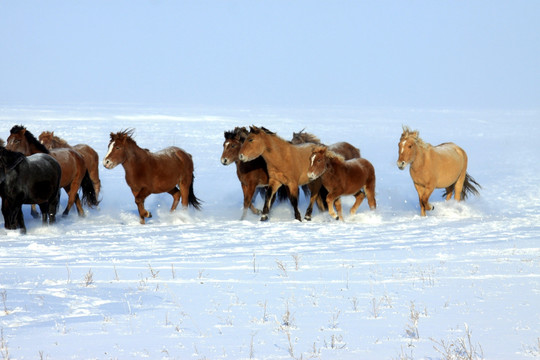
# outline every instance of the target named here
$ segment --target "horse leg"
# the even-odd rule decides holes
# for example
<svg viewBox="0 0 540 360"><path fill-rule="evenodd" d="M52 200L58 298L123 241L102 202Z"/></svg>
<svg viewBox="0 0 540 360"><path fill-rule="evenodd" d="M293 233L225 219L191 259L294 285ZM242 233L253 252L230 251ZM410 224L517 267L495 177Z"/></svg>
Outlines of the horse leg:
<svg viewBox="0 0 540 360"><path fill-rule="evenodd" d="M326 202L327 200L328 211L331 217L337 220L339 219L334 209L334 203L336 199L336 195L335 197L334 194L330 193L327 195Z"/></svg>
<svg viewBox="0 0 540 360"><path fill-rule="evenodd" d="M42 215L42 224L44 225L48 224L49 205L46 201L45 203L38 204Z"/></svg>
<svg viewBox="0 0 540 360"><path fill-rule="evenodd" d="M16 208L16 211L17 227L21 228L20 229L20 233L22 234L26 234L27 231L25 226L23 213L22 210L22 204Z"/></svg>
<svg viewBox="0 0 540 360"><path fill-rule="evenodd" d="M344 218L342 213L342 209L341 198L339 198L335 201L335 205L338 215L338 220L344 221Z"/></svg>
<svg viewBox="0 0 540 360"><path fill-rule="evenodd" d="M177 207L180 200L180 190L177 188L175 187L171 190L167 192L173 196L173 202L171 207L170 212L173 212Z"/></svg>
<svg viewBox="0 0 540 360"><path fill-rule="evenodd" d="M355 198L355 202L350 210L350 214L353 215L354 215L366 196L364 192L361 190L354 194Z"/></svg>
<svg viewBox="0 0 540 360"><path fill-rule="evenodd" d="M308 187L311 193L310 196L310 201L304 217L305 220L310 221L312 217L313 206L315 202L315 200L317 200L317 204L319 208L319 210L323 209L324 211L324 206L320 206L322 205L318 203L322 201L320 198L319 193L322 187L322 182L319 178L308 184Z"/></svg>
<svg viewBox="0 0 540 360"><path fill-rule="evenodd" d="M38 218L39 216L39 214L36 209L36 204L32 204L31 207L31 216L34 218Z"/></svg>
<svg viewBox="0 0 540 360"><path fill-rule="evenodd" d="M265 203L263 208L261 216L260 221L266 221L268 220L268 216L271 206L272 200L275 195L275 194L279 188L282 184L275 180L270 180L269 183L266 193L265 199Z"/></svg>
<svg viewBox="0 0 540 360"><path fill-rule="evenodd" d="M290 201L292 206L293 206L295 217L295 219L301 222L302 220L301 214L298 209L298 185L294 184L295 185L291 188L289 184L288 186L290 197Z"/></svg>
<svg viewBox="0 0 540 360"><path fill-rule="evenodd" d="M147 190L143 189L136 194L135 195L135 202L137 206L140 218L140 222L141 224L145 224L145 218L151 218L152 214L144 208L144 202L146 198L150 193Z"/></svg>
<svg viewBox="0 0 540 360"><path fill-rule="evenodd" d="M368 204L371 210L375 210L377 205L376 203L375 194L375 180L373 180L373 181L367 184L363 189L368 201Z"/></svg>
<svg viewBox="0 0 540 360"><path fill-rule="evenodd" d="M186 176L182 178L182 179L178 184L180 192L181 197L181 201L183 209L187 209L189 204L189 199L190 187L192 180L193 182L193 177L191 176Z"/></svg>
<svg viewBox="0 0 540 360"><path fill-rule="evenodd" d="M433 192L434 188L430 187L426 187L418 185L415 184L419 197L419 199L421 210L421 216L426 216L426 211L429 211L434 209L434 208L429 202L429 198Z"/></svg>
<svg viewBox="0 0 540 360"><path fill-rule="evenodd" d="M260 211L257 209L255 207L252 203L252 201L256 188L255 184L246 184L248 185L241 183L242 188L244 197L243 200L243 211L241 219L242 220L244 219L247 213L247 209L249 208L254 214L259 215Z"/></svg>
<svg viewBox="0 0 540 360"><path fill-rule="evenodd" d="M454 197L457 202L461 201L461 198L464 184L466 176L466 169L464 169L458 178L455 184L454 189Z"/></svg>

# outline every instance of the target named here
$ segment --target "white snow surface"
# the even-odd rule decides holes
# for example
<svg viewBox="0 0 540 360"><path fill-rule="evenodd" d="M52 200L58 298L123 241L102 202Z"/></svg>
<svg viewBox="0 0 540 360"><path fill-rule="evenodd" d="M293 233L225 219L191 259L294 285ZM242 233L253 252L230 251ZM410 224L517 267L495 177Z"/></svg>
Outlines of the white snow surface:
<svg viewBox="0 0 540 360"><path fill-rule="evenodd" d="M3 359L356 359L443 359L441 343L456 344L469 333L478 359L526 359L540 356L540 111L521 111L389 109L190 109L113 105L109 106L0 107L0 138L6 139L12 126L22 124L36 136L48 129L72 144L85 143L94 147L102 159L106 152L110 133L134 127L137 144L154 152L172 144L192 153L195 165L195 193L203 202L202 212L191 209L168 213L172 200L169 194L151 195L145 204L154 215L145 225L140 225L135 204L121 165L111 170L99 167L102 184L101 205L80 219L74 209L67 218L59 216L57 224L45 228L24 209L28 235L0 229L0 354ZM296 222L289 202L276 203L266 223L251 213L241 222L242 193L234 167L220 164L224 131L251 124L265 126L287 140L299 129L316 134L326 144L345 140L360 148L363 156L375 164L378 208L371 213L365 201L355 216L347 215L354 198L343 198L345 222L337 222L315 208L312 222ZM410 174L396 167L402 124L418 130L423 140L434 145L451 140L467 151L469 159L468 171L482 186L480 195L460 203L443 201L439 189L430 198L436 209L422 219ZM308 201L301 195L300 210L304 212ZM66 205L66 195L63 191L60 210ZM258 196L256 206L262 208L262 199Z"/></svg>

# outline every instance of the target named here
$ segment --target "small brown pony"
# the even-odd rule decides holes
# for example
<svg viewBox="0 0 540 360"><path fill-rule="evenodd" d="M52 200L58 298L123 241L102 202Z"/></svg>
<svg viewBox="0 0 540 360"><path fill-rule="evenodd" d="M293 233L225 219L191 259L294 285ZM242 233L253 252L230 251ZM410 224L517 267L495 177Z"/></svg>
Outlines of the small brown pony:
<svg viewBox="0 0 540 360"><path fill-rule="evenodd" d="M375 173L373 165L367 160L363 158L357 158L345 160L343 156L331 151L329 147L322 145L318 145L312 151L310 160L310 164L307 175L312 180L320 178L324 187L328 190L328 194L326 198L329 214L338 220L343 220L341 201L340 197L343 195L354 195L356 200L350 211L351 215L355 214L363 199L367 197L369 206L373 211L376 207L375 192ZM336 206L338 217L334 210L334 202Z"/></svg>
<svg viewBox="0 0 540 360"><path fill-rule="evenodd" d="M115 133L111 133L108 151L103 161L104 168L111 169L121 164L124 168L126 181L134 196L138 210L141 224L145 224L145 218L152 218L151 213L144 208L144 201L150 194L154 194L167 192L173 196L172 212L176 209L181 198L182 207L186 208L191 204L195 209L200 210L200 201L195 195L193 189L194 167L191 155L179 148L171 146L155 153L150 152L149 150L140 148L132 138L134 128Z"/></svg>
<svg viewBox="0 0 540 360"><path fill-rule="evenodd" d="M328 145L328 149L342 156L347 160L361 157L360 150L347 142L340 142ZM316 179L307 186L310 190L318 191L318 195L316 198L317 204L320 211L328 210L326 198L328 192L326 188L321 185L321 179ZM318 137L310 133L304 132L304 129L297 133L293 132L291 143L297 145L308 143L323 145ZM311 217L313 208L313 204L310 202L305 215L305 220L311 220ZM306 191L306 185L302 186L302 187L305 193Z"/></svg>
<svg viewBox="0 0 540 360"><path fill-rule="evenodd" d="M99 198L101 184L99 176L99 157L97 153L93 148L86 144L79 144L72 146L68 144L65 140L55 135L54 132L44 131L39 135L38 140L49 150L60 148L71 148L78 152L84 159L89 176L92 182L96 198Z"/></svg>
<svg viewBox="0 0 540 360"><path fill-rule="evenodd" d="M255 192L258 189L264 193L268 185L269 177L265 160L261 156L251 161L245 162L240 161L238 156L242 144L248 136L248 130L244 127L237 127L232 131L224 131L225 140L223 146L223 152L221 158L221 163L226 166L235 163L237 171L237 175L242 187L244 196L243 207L243 211L241 219L245 218L248 208L255 214L260 215L260 211L256 209L252 202ZM285 187L280 187L278 194L279 199L282 200L287 196Z"/></svg>
<svg viewBox="0 0 540 360"><path fill-rule="evenodd" d="M466 199L468 192L478 196L479 190L474 186L482 187L466 172L468 159L465 151L453 143L445 143L435 146L429 144L420 139L418 131L412 131L405 125L398 146L399 157L397 161L398 169L403 170L410 163L410 174L418 194L421 210L421 216L426 216L426 211L434 208L428 201L435 188L445 188L444 196L448 201L454 192L455 200Z"/></svg>
<svg viewBox="0 0 540 360"><path fill-rule="evenodd" d="M55 158L61 166L62 172L60 187L64 188L68 196L68 200L67 205L63 213L64 217L68 214L74 203L79 216L84 216L84 211L78 193L80 187L82 191L82 202L91 207L98 206L98 201L83 158L78 152L73 149L65 148L49 150L40 143L31 132L27 130L24 126L16 125L10 131L10 136L8 137L6 149L23 153L26 157L38 153L44 153L49 154ZM32 216L37 217L37 212L33 204L32 211Z"/></svg>
<svg viewBox="0 0 540 360"><path fill-rule="evenodd" d="M298 186L310 183L310 179L307 176L307 170L312 149L316 145L311 143L299 145L294 145L278 136L274 133L262 127L251 126L249 135L240 148L239 159L244 162L253 160L260 156L262 156L266 162L269 176L269 195L267 194L261 218L262 221L268 220L268 215L271 204L271 200L281 185L286 185L289 190L289 197L294 210L295 218L301 222L301 217L298 207ZM310 187L311 195L310 206L312 206L320 188L320 184L318 189L314 190Z"/></svg>

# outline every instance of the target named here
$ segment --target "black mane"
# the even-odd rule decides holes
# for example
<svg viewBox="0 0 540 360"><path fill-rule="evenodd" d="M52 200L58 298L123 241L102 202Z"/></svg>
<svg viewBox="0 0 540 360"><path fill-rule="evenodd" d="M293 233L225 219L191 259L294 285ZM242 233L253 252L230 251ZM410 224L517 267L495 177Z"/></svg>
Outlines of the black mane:
<svg viewBox="0 0 540 360"><path fill-rule="evenodd" d="M23 154L19 152L11 151L3 147L0 147L0 166L7 169L11 169L13 168L23 160L26 158Z"/></svg>
<svg viewBox="0 0 540 360"><path fill-rule="evenodd" d="M23 126L21 125L14 125L10 131L10 134L16 134L24 130L24 135L29 143L32 144L41 152L48 154L50 153L48 149L29 131Z"/></svg>

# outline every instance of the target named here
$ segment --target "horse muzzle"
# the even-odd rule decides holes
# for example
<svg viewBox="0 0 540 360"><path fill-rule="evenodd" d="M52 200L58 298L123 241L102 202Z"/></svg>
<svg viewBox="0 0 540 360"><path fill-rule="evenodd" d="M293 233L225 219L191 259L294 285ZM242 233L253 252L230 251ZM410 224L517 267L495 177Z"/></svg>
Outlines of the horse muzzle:
<svg viewBox="0 0 540 360"><path fill-rule="evenodd" d="M103 166L108 169L113 169L116 165L115 163L107 159L104 159L103 162Z"/></svg>
<svg viewBox="0 0 540 360"><path fill-rule="evenodd" d="M407 165L408 164L404 161L399 161L398 159L397 164L397 165L400 170L404 170Z"/></svg>
<svg viewBox="0 0 540 360"><path fill-rule="evenodd" d="M319 176L317 175L313 172L308 172L307 175L310 181L312 181L318 178Z"/></svg>
<svg viewBox="0 0 540 360"><path fill-rule="evenodd" d="M221 163L224 165L230 165L231 163L231 162L228 158L222 157L221 159Z"/></svg>
<svg viewBox="0 0 540 360"><path fill-rule="evenodd" d="M240 155L239 153L239 159L243 162L245 162L249 160L248 157L241 153Z"/></svg>

